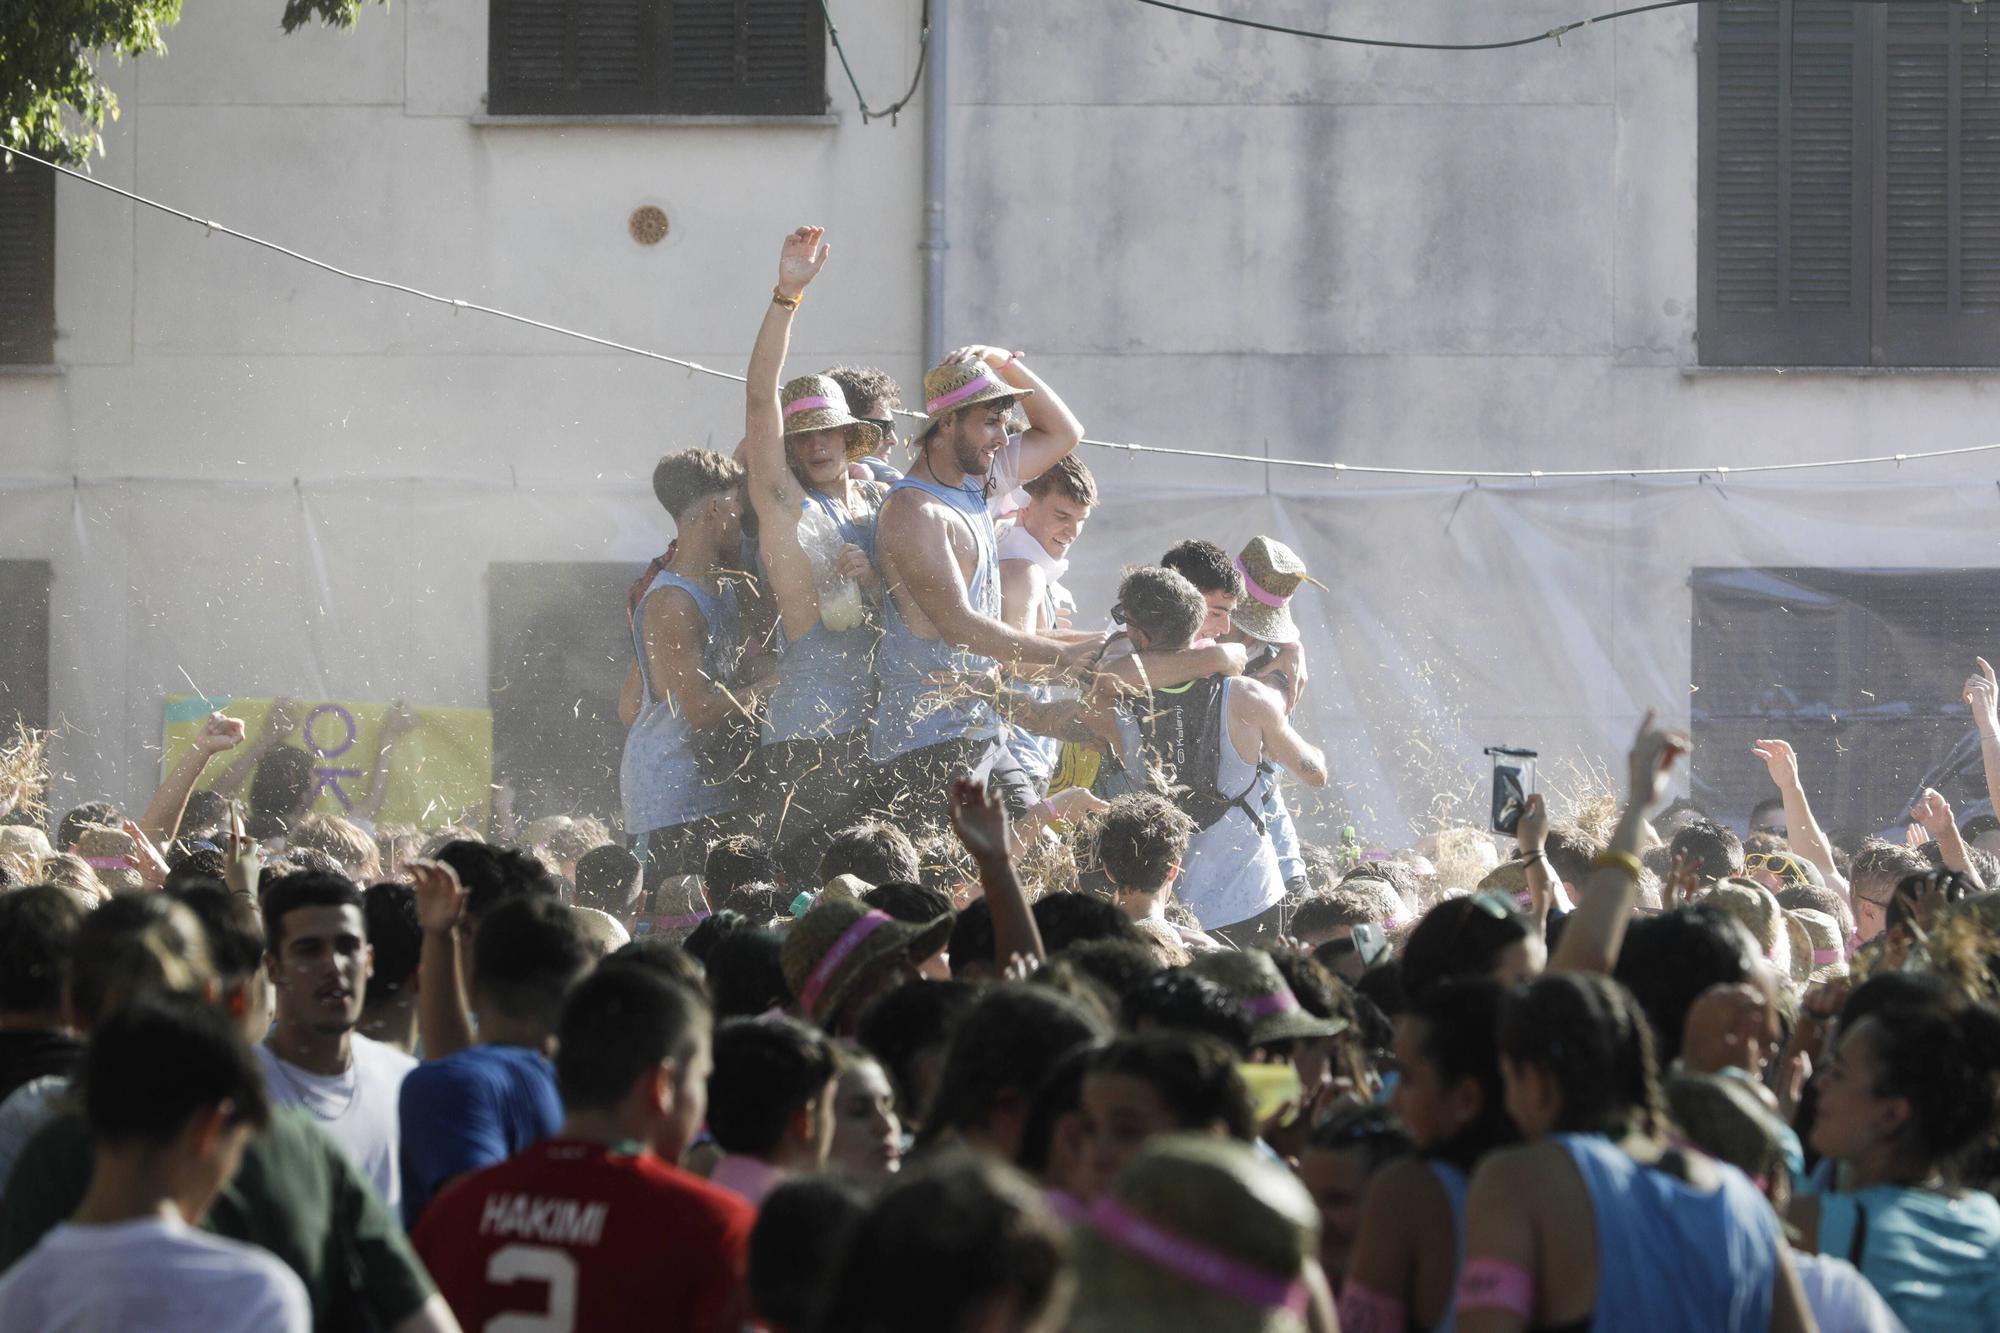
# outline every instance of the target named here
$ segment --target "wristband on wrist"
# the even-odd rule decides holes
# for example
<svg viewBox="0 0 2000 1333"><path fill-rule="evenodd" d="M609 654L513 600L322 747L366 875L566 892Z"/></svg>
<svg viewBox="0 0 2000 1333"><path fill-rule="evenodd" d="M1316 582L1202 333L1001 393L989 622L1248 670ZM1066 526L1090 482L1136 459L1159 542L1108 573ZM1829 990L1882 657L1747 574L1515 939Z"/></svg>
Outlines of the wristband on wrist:
<svg viewBox="0 0 2000 1333"><path fill-rule="evenodd" d="M772 296L773 303L790 310L796 310L802 301L805 293L802 289L797 295L787 298L778 287L774 285Z"/></svg>
<svg viewBox="0 0 2000 1333"><path fill-rule="evenodd" d="M1546 861L1549 859L1544 848L1539 847L1529 850L1523 850L1519 852L1519 859L1525 862L1532 862L1538 860Z"/></svg>
<svg viewBox="0 0 2000 1333"><path fill-rule="evenodd" d="M1615 869L1620 871L1635 883L1641 876L1643 866L1639 859L1631 854L1613 849L1608 849L1593 858L1591 865L1592 870L1605 869Z"/></svg>

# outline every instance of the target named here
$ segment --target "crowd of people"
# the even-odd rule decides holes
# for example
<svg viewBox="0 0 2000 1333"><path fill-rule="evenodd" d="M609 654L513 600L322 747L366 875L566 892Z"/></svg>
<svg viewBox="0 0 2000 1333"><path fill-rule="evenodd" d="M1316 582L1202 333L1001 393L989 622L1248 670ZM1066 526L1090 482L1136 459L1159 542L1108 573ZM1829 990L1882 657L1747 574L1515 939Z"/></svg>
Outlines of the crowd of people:
<svg viewBox="0 0 2000 1333"><path fill-rule="evenodd" d="M828 253L815 227L788 235L751 359L740 451L668 454L653 477L676 541L632 588L621 811L419 829L311 812L311 768L281 707L259 733L213 714L135 818L105 800L48 819L33 746L13 750L12 812L0 827L0 1329L671 1329L800 1333L1210 1331L2000 1329L2000 820L1964 822L1937 791L1842 847L1818 824L1792 747L1760 740L1775 794L1742 825L1669 796L1687 738L1643 722L1618 791L1563 812L1529 794L1508 833L1452 824L1409 846L1302 838L1282 783L1324 784L1327 760L1291 721L1310 676L1288 603L1310 579L1297 553L1263 536L1233 555L1195 536L1124 572L1106 626L1062 582L1098 495L1069 408L1014 352L971 346L931 370L906 473L891 466L899 392L881 371L845 368L783 380L791 323ZM2000 684L1983 660L1964 688L2000 808Z"/></svg>

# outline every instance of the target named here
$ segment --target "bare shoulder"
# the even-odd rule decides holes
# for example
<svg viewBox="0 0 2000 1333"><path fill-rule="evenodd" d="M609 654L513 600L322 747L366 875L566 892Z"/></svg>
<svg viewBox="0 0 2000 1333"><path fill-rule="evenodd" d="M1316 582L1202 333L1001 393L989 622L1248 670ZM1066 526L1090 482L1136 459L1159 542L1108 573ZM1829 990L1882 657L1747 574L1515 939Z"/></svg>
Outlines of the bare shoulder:
<svg viewBox="0 0 2000 1333"><path fill-rule="evenodd" d="M1449 1211L1449 1199L1427 1163L1421 1158L1413 1155L1398 1159L1385 1166L1370 1179L1364 1201L1364 1212L1372 1225L1381 1224L1398 1233L1424 1229L1434 1215Z"/></svg>
<svg viewBox="0 0 2000 1333"><path fill-rule="evenodd" d="M1283 713L1283 697L1273 688L1249 675L1229 677L1233 706L1247 716L1265 717Z"/></svg>
<svg viewBox="0 0 2000 1333"><path fill-rule="evenodd" d="M1482 1158L1473 1176L1473 1188L1526 1199L1543 1195L1551 1181L1562 1179L1575 1172L1567 1154L1559 1144L1545 1141L1497 1149Z"/></svg>

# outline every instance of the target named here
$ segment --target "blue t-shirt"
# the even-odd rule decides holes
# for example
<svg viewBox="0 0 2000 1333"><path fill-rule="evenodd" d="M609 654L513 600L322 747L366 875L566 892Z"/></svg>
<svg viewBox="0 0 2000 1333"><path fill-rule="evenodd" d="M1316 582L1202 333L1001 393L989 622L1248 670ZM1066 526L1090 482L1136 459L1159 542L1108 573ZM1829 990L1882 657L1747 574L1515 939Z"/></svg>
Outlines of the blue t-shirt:
<svg viewBox="0 0 2000 1333"><path fill-rule="evenodd" d="M1980 1190L1952 1196L1932 1191L1894 1186L1879 1186L1851 1193L1829 1193L1821 1196L1818 1242L1820 1253L1851 1259L1912 1333L2000 1328L2000 1202Z"/></svg>
<svg viewBox="0 0 2000 1333"><path fill-rule="evenodd" d="M537 1051L518 1046L480 1045L418 1066L403 1079L400 1098L403 1216L406 1227L413 1227L430 1200L453 1178L498 1163L559 1131L564 1116L552 1063Z"/></svg>

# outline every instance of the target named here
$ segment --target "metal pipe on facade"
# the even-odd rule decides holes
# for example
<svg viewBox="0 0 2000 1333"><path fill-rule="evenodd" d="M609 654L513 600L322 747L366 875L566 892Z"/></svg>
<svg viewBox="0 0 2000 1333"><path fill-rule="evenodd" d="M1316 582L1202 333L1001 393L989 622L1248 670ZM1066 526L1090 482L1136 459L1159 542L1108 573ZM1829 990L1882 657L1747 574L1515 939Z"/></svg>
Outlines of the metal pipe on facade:
<svg viewBox="0 0 2000 1333"><path fill-rule="evenodd" d="M945 255L947 249L946 208L949 120L948 82L948 19L952 0L937 0L931 7L931 26L924 126L925 168L924 235L919 247L923 254L923 369L927 369L941 360L945 347L944 305Z"/></svg>

